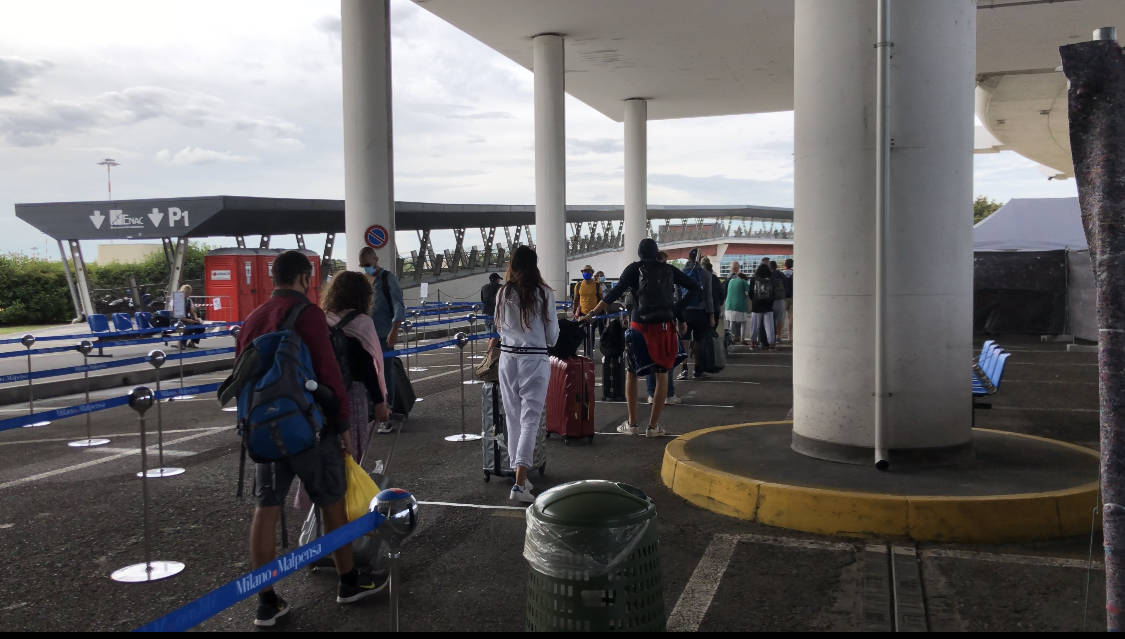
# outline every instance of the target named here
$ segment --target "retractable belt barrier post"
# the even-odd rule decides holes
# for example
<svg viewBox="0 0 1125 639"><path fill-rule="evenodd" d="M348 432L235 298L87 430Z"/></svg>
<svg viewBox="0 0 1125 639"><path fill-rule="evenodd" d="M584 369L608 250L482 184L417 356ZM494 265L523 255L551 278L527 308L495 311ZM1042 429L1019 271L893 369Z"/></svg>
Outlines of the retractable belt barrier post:
<svg viewBox="0 0 1125 639"><path fill-rule="evenodd" d="M234 338L237 345L238 338L240 334L241 330L241 326L235 326L230 329L230 333ZM222 407L221 410L224 412L237 412L237 405Z"/></svg>
<svg viewBox="0 0 1125 639"><path fill-rule="evenodd" d="M164 467L163 451L162 412L160 401L156 401L158 429L158 453L159 467L147 471L144 477L157 478L175 476L185 472L185 468L173 467ZM156 397L159 398L161 393L159 368L166 362L166 356L164 352L158 349L149 352L147 357L148 361L155 371Z"/></svg>
<svg viewBox="0 0 1125 639"><path fill-rule="evenodd" d="M409 372L424 372L429 369L420 366L421 362L420 352L415 351L414 367L409 368ZM420 347L421 335L422 331L419 331L419 323L415 320L412 324L412 328L414 331L415 343L415 347ZM408 350L410 347L409 339L407 339L406 344ZM417 319L418 314L416 311L415 316Z"/></svg>
<svg viewBox="0 0 1125 639"><path fill-rule="evenodd" d="M27 351L27 363L28 395L28 415L34 415L34 395L32 377L31 348L37 339L32 335L28 334L21 337L21 342ZM50 421L44 420L28 424L23 427L27 428L42 427L50 424Z"/></svg>
<svg viewBox="0 0 1125 639"><path fill-rule="evenodd" d="M476 360L478 356L475 355L475 340L469 340L470 352L471 352L470 361L471 380L461 382L465 385L474 385L482 382L476 378L475 370L476 368ZM469 335L475 335L475 330L474 325L476 318L476 314L470 314L466 317L470 327Z"/></svg>
<svg viewBox="0 0 1125 639"><path fill-rule="evenodd" d="M466 433L465 418L465 407L464 388L465 384L464 373L464 347L470 341L468 337L465 333L461 332L456 334L455 341L459 354L459 369L461 382L460 387L460 395L461 433L445 437L445 441L459 442L463 442L479 440L482 436L476 433Z"/></svg>
<svg viewBox="0 0 1125 639"><path fill-rule="evenodd" d="M173 561L151 561L151 541L149 531L149 499L147 483L147 458L144 414L155 403L155 396L149 388L142 386L134 388L129 397L129 405L137 412L140 426L140 444L142 496L143 504L143 538L145 563L131 565L114 571L110 577L115 581L128 583L151 582L170 577L182 571L185 567L184 563Z"/></svg>
<svg viewBox="0 0 1125 639"><path fill-rule="evenodd" d="M168 400L169 402L177 400L185 400L194 399L194 395L185 394L183 390L184 388L183 357L178 358L179 367L180 389L180 394L173 397ZM181 337L185 328L185 323L182 320L177 324L177 328L181 331ZM180 348L182 352L186 348L189 341L183 341Z"/></svg>
<svg viewBox="0 0 1125 639"><path fill-rule="evenodd" d="M67 446L74 447L94 447L104 445L110 443L110 440L105 438L93 439L91 431L91 412L86 412L86 439L69 442ZM88 357L93 348L93 343L87 340L82 340L75 349L83 355L83 367L85 398L86 405L90 404L89 391L89 379L87 366L88 362Z"/></svg>

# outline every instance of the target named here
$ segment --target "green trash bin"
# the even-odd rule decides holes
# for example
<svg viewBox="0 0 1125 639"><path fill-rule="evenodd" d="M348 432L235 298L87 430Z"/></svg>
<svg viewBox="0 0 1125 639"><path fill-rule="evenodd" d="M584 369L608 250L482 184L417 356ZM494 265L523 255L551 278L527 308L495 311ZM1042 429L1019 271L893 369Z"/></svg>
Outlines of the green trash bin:
<svg viewBox="0 0 1125 639"><path fill-rule="evenodd" d="M654 503L642 490L626 484L601 480L588 480L563 484L543 493L527 511L524 555L530 566L527 606L527 630L534 631L664 631L666 627Z"/></svg>

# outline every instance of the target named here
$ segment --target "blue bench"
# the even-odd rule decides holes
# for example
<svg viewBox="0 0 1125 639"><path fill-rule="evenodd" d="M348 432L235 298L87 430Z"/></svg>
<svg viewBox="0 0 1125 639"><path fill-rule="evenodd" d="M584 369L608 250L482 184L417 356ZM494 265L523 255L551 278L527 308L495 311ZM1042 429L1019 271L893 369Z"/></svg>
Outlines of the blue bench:
<svg viewBox="0 0 1125 639"><path fill-rule="evenodd" d="M1011 354L1005 351L993 340L988 340L984 344L976 362L973 367L971 378L972 400L972 424L975 428L975 409L988 409L992 407L991 403L982 403L977 399L992 395L998 392L1003 376L1006 361Z"/></svg>

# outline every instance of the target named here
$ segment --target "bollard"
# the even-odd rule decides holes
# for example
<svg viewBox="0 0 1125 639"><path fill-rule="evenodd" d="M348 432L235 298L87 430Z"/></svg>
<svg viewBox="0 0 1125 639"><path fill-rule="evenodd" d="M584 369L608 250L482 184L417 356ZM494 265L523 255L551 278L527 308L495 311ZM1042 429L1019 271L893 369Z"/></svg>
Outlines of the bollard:
<svg viewBox="0 0 1125 639"><path fill-rule="evenodd" d="M235 326L230 329L231 334L234 338L237 345L237 341L241 331L241 326ZM221 408L222 412L237 412L237 401L234 405Z"/></svg>
<svg viewBox="0 0 1125 639"><path fill-rule="evenodd" d="M157 468L147 470L144 476L152 478L175 476L185 472L185 468L173 467L165 467L163 457L162 412L159 400L156 401L158 428L158 456L159 464ZM164 352L158 349L149 352L147 358L156 373L156 397L161 393L159 368L166 362L166 356Z"/></svg>
<svg viewBox="0 0 1125 639"><path fill-rule="evenodd" d="M369 511L378 512L386 518L375 532L387 542L389 566L388 594L390 601L390 624L392 632L399 632L399 601L401 588L399 582L399 565L401 558L401 547L409 536L416 530L418 523L418 501L407 491L395 488L383 490L370 502Z"/></svg>
<svg viewBox="0 0 1125 639"><path fill-rule="evenodd" d="M464 387L466 383L464 379L464 355L463 351L465 346L469 341L464 332L460 332L455 335L459 356L459 370L461 382L460 387L460 393L461 433L444 437L446 441L462 442L478 440L482 438L482 434L472 433L466 433L465 422L465 406Z"/></svg>
<svg viewBox="0 0 1125 639"><path fill-rule="evenodd" d="M482 383L481 380L478 380L475 373L477 356L475 354L475 340L469 340L470 350L470 363L471 379L462 383L466 385L473 385ZM474 323L476 319L476 315L471 313L467 317L470 328L469 336L475 336ZM483 355L478 357L483 359Z"/></svg>
<svg viewBox="0 0 1125 639"><path fill-rule="evenodd" d="M34 414L33 385L33 381L31 378L32 368L30 351L36 340L33 335L27 334L21 338L21 342L27 350L28 391L29 395L28 400L29 404L28 415ZM51 423L48 419L23 426L25 428L31 428L47 426Z"/></svg>
<svg viewBox="0 0 1125 639"><path fill-rule="evenodd" d="M93 439L91 432L91 411L86 411L86 430L87 438L83 440L78 440L67 443L71 447L94 447L104 445L110 443L110 440L105 438ZM84 361L83 366L85 394L85 403L90 404L88 370L88 357L93 348L93 343L87 340L83 340L75 348L83 355Z"/></svg>
<svg viewBox="0 0 1125 639"><path fill-rule="evenodd" d="M429 369L420 366L421 353L415 353L415 358L414 367L408 368L409 372L424 372ZM423 331L416 330L414 331L415 339L415 347L420 346ZM414 311L413 314L416 320L421 316L419 311ZM409 338L406 343L407 348L410 348Z"/></svg>
<svg viewBox="0 0 1125 639"><path fill-rule="evenodd" d="M194 395L187 395L183 394L184 384L183 364L184 358L184 352L186 349L186 341L180 345L180 354L178 358L179 368L180 394L179 394L168 399L169 403L176 400L185 400L194 399ZM180 330L182 338L185 325L181 319L177 324L177 328Z"/></svg>
<svg viewBox="0 0 1125 639"><path fill-rule="evenodd" d="M139 418L141 441L141 468L143 511L143 533L145 562L128 566L114 571L110 576L114 581L126 583L150 582L170 577L182 571L185 567L184 563L173 561L151 561L151 542L149 532L149 498L147 484L147 469L144 413L154 404L154 395L150 388L142 386L133 389L129 396L129 404L137 413Z"/></svg>

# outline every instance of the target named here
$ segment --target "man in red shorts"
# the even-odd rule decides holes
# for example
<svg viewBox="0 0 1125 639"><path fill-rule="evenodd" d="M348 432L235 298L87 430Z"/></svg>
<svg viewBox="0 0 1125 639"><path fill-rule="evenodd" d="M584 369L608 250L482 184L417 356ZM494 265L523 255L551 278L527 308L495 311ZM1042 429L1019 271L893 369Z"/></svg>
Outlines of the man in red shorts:
<svg viewBox="0 0 1125 639"><path fill-rule="evenodd" d="M616 285L597 306L581 318L584 322L599 314L629 291L633 291L636 303L632 313L630 328L626 333L626 380L627 420L616 429L619 433L657 437L667 434L659 424L659 419L664 407L668 384L667 372L674 367L678 348L677 329L674 313L676 285L685 288L690 292L702 293L698 283L671 265L658 261L659 248L654 240L647 238L640 242L638 249L640 260L629 265L622 273ZM653 393L652 407L647 428L638 426L638 379L656 372L656 387Z"/></svg>

